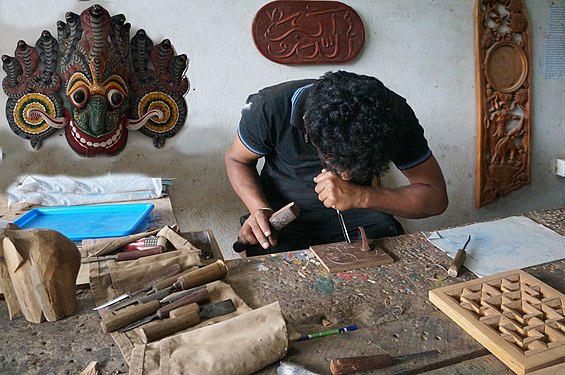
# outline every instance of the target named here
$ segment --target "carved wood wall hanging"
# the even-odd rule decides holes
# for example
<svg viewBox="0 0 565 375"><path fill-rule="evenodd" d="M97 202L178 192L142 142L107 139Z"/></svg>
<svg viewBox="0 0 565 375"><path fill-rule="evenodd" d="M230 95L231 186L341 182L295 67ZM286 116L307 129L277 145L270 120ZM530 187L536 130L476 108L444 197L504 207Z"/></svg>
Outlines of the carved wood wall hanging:
<svg viewBox="0 0 565 375"><path fill-rule="evenodd" d="M67 141L73 150L81 156L114 155L122 151L126 145L128 130L137 130L152 138L155 147L162 148L166 139L173 136L183 127L187 114L187 108L184 96L190 86L185 74L188 62L186 54L176 55L168 38L155 46L142 28L130 39L130 25L123 14L111 16L101 5L93 5L79 15L72 12L66 12L65 22L59 21L57 25L58 40L54 38L48 30L44 30L34 46L27 45L23 40L18 41L14 57L2 55L3 67L7 74L3 81L3 90L7 95L6 114L8 122L13 132L30 141L33 149L39 149L44 139L55 133L57 129L64 128Z"/></svg>
<svg viewBox="0 0 565 375"><path fill-rule="evenodd" d="M252 34L256 47L265 57L274 62L282 64L310 64L343 63L354 59L359 53L363 47L365 35L362 21L358 14L349 6L337 1L273 1L262 7L255 16L252 27Z"/></svg>
<svg viewBox="0 0 565 375"><path fill-rule="evenodd" d="M476 204L477 208L494 201L499 197L530 183L530 131L531 81L529 71L530 47L530 33L527 12L521 0L477 0L475 4L475 46L477 109Z"/></svg>

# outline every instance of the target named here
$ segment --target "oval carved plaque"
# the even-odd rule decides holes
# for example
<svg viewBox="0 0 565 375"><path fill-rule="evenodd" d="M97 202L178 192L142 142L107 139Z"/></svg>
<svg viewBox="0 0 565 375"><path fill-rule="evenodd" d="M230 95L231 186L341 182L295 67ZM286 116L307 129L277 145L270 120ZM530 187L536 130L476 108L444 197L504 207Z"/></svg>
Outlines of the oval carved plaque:
<svg viewBox="0 0 565 375"><path fill-rule="evenodd" d="M507 93L513 92L521 86L526 78L528 70L527 58L523 50L513 43L507 42L501 42L493 45L489 50L486 56L486 78L495 90Z"/></svg>
<svg viewBox="0 0 565 375"><path fill-rule="evenodd" d="M274 62L282 64L310 64L341 63L350 61L356 57L363 47L365 35L362 21L358 14L349 6L337 1L298 1L274 1L262 7L255 16L252 26L252 34L256 47L265 57Z"/></svg>

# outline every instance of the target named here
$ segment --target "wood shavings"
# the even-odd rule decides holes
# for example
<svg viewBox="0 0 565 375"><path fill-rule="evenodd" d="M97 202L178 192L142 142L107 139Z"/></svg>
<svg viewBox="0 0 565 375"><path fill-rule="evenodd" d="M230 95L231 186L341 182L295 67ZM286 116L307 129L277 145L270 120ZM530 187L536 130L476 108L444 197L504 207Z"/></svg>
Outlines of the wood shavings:
<svg viewBox="0 0 565 375"><path fill-rule="evenodd" d="M444 266L440 264L436 263L435 263L432 265L439 268L443 270L440 273L439 271L434 273L432 278L427 278L428 280L437 281L443 281L447 279L448 275L448 269Z"/></svg>
<svg viewBox="0 0 565 375"><path fill-rule="evenodd" d="M403 313L403 309L401 305L392 305L390 301L390 297L388 297L384 299L384 304L386 308L390 309L394 309L398 308L399 310L398 316L402 315Z"/></svg>

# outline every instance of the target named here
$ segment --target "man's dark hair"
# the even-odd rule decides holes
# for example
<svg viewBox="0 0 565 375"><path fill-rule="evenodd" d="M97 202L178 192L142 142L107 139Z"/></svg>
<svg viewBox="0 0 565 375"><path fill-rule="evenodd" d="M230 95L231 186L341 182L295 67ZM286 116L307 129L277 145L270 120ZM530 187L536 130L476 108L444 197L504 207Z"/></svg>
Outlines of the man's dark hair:
<svg viewBox="0 0 565 375"><path fill-rule="evenodd" d="M347 172L357 182L366 182L388 170L390 161L397 148L395 140L396 125L400 120L398 110L394 104L393 95L377 78L341 71L327 73L315 83L307 99L304 120L307 136L318 151L321 158L334 173Z"/></svg>

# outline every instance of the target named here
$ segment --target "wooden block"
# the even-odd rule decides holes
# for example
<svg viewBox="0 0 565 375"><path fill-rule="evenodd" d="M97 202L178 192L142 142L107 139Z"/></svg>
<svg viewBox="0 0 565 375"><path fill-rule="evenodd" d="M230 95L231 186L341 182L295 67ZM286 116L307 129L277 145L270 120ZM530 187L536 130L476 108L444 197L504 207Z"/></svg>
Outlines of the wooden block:
<svg viewBox="0 0 565 375"><path fill-rule="evenodd" d="M383 249L373 244L370 251L363 250L362 241L353 241L352 243L342 242L312 246L310 248L315 254L327 270L332 273L352 270L393 263L394 261Z"/></svg>
<svg viewBox="0 0 565 375"><path fill-rule="evenodd" d="M565 362L565 295L525 272L520 270L514 270L479 279L435 289L429 292L430 301L434 304L513 371L518 374L526 374ZM467 290L484 291L474 303L480 306L478 310L469 304L466 294ZM492 303L500 297L501 304Z"/></svg>

